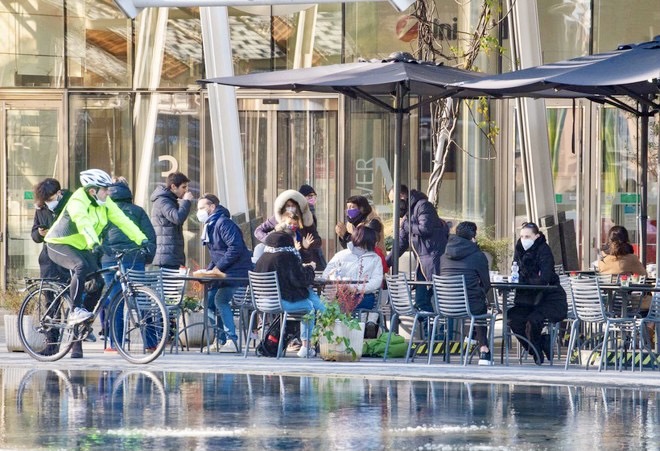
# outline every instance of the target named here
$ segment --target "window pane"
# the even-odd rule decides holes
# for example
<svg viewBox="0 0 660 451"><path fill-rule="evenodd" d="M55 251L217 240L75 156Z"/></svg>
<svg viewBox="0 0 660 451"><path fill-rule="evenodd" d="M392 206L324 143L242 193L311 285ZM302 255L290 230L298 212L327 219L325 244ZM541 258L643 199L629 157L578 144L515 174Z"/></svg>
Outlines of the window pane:
<svg viewBox="0 0 660 451"><path fill-rule="evenodd" d="M165 42L161 78L161 87L185 87L189 85L196 86L196 80L204 78L203 52L201 26L199 15L199 8L170 8L169 12Z"/></svg>
<svg viewBox="0 0 660 451"><path fill-rule="evenodd" d="M0 40L0 87L46 87L61 88L63 84L62 72L63 68L64 27L63 10L60 2L39 2L39 8L34 8L33 2L0 2L0 29L2 33Z"/></svg>
<svg viewBox="0 0 660 451"><path fill-rule="evenodd" d="M615 49L620 44L649 41L660 34L660 3L656 0L638 0L633 3L616 0L595 0L594 5L594 53L610 51Z"/></svg>
<svg viewBox="0 0 660 451"><path fill-rule="evenodd" d="M69 0L67 4L67 44L68 82L70 87L130 87L132 74L132 34L131 21L126 18L111 0Z"/></svg>

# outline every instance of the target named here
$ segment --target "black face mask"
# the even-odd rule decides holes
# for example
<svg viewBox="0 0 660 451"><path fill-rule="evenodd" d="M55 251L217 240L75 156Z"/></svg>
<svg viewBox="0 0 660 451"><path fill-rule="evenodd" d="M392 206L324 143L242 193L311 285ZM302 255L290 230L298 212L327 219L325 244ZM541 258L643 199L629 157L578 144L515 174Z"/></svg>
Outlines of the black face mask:
<svg viewBox="0 0 660 451"><path fill-rule="evenodd" d="M408 200L406 199L400 199L399 202L399 217L403 217L407 214L408 210Z"/></svg>

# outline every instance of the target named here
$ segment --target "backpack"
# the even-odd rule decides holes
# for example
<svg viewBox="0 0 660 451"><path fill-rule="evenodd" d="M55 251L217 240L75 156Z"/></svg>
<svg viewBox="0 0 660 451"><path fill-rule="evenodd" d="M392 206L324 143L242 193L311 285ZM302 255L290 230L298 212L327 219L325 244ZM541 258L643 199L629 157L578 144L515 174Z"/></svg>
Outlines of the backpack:
<svg viewBox="0 0 660 451"><path fill-rule="evenodd" d="M269 324L264 338L255 349L256 356L272 357L276 357L277 355L281 326L281 320L280 315L277 315L273 321ZM295 321L287 321L287 323L284 335L284 342L282 348L283 351L285 351L290 340L299 335L299 322Z"/></svg>

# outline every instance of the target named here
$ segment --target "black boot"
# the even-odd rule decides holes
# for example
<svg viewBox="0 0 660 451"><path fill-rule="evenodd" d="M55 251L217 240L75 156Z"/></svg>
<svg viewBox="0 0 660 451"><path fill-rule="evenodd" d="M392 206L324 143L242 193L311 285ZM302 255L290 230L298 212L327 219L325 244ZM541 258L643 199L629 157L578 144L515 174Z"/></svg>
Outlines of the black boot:
<svg viewBox="0 0 660 451"><path fill-rule="evenodd" d="M81 341L75 341L71 349L71 358L78 359L83 358L83 354L82 345Z"/></svg>
<svg viewBox="0 0 660 451"><path fill-rule="evenodd" d="M541 349L548 361L552 360L551 349L551 342L550 335L548 334L542 334L541 337L540 343Z"/></svg>

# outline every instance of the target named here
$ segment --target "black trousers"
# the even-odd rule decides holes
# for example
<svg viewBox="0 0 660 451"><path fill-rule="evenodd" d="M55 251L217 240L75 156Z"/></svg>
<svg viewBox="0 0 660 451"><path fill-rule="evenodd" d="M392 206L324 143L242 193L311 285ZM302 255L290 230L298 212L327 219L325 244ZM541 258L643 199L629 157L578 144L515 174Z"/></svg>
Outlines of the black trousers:
<svg viewBox="0 0 660 451"><path fill-rule="evenodd" d="M514 333L520 336L525 337L533 344L536 349L540 352L541 348L541 333L545 319L551 322L559 322L566 318L566 306L558 302L542 302L536 306L526 306L516 305L508 310L508 323ZM524 349L529 350L528 344L523 340L519 340Z"/></svg>
<svg viewBox="0 0 660 451"><path fill-rule="evenodd" d="M92 287L84 297L85 287L85 282L88 275L98 270L99 266L97 257L90 251L84 250L80 250L68 245L47 243L48 255L53 262L67 269L72 271L70 290L70 297L75 307L82 307L84 298L84 307L89 311L93 310L100 296L103 286L103 279L99 276L96 280L89 284Z"/></svg>

